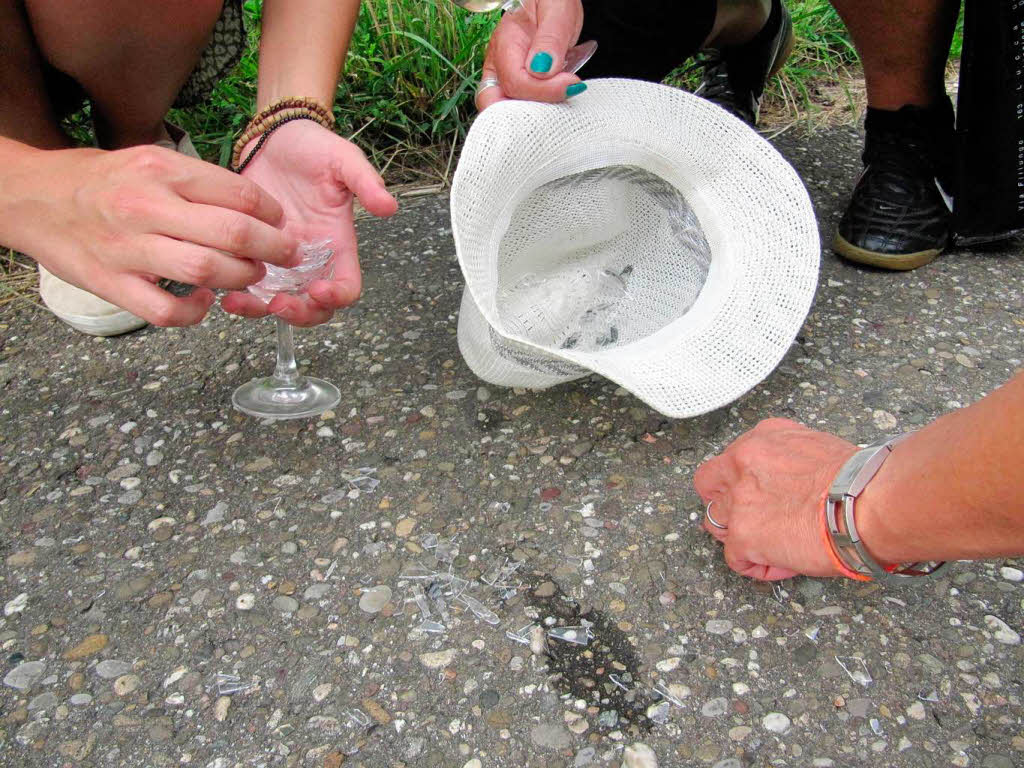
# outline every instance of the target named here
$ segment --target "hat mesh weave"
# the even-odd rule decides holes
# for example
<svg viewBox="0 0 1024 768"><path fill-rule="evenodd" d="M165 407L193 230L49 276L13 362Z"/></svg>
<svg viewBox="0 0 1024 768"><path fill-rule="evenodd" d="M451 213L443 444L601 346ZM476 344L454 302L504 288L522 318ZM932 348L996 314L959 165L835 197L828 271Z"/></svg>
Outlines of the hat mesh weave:
<svg viewBox="0 0 1024 768"><path fill-rule="evenodd" d="M497 309L503 328L540 346L593 352L630 343L653 333L686 313L695 301L708 274L712 254L695 214L677 190L660 178L637 166L610 166L564 177L539 187L518 206L501 241L498 258Z"/></svg>
<svg viewBox="0 0 1024 768"><path fill-rule="evenodd" d="M459 322L459 346L469 365L482 378L498 385L543 387L595 372L611 378L666 415L681 417L704 413L731 402L767 376L785 354L805 318L815 291L821 242L811 204L799 177L775 149L742 122L702 99L664 86L628 80L593 80L587 91L562 106L510 101L492 106L478 118L468 136L454 180L451 198L453 232L466 286Z"/></svg>

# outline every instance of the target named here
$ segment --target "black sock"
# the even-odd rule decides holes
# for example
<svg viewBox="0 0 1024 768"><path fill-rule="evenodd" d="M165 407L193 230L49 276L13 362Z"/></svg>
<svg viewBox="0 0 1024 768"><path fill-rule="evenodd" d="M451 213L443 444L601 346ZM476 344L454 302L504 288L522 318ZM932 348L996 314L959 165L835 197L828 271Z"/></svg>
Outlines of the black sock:
<svg viewBox="0 0 1024 768"><path fill-rule="evenodd" d="M946 184L951 176L955 152L954 112L951 100L944 95L939 101L928 107L906 105L896 110L881 109L868 107L865 121L865 129L870 143L872 134L892 133L906 137L924 148L927 158L934 167L938 177Z"/></svg>
<svg viewBox="0 0 1024 768"><path fill-rule="evenodd" d="M945 95L936 103L927 107L907 104L896 110L880 109L868 107L865 120L865 131L891 131L919 136L941 142L953 133L954 113L950 99Z"/></svg>

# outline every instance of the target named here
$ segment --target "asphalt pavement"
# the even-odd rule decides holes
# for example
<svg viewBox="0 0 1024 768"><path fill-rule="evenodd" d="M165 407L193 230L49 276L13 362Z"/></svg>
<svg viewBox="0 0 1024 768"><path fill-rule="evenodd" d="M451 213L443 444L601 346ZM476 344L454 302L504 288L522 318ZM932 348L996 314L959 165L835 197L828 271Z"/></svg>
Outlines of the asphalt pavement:
<svg viewBox="0 0 1024 768"><path fill-rule="evenodd" d="M1024 765L1024 587L1021 561L959 563L941 579L902 589L799 577L770 587L729 572L717 545L699 528L700 503L691 485L694 467L765 417L783 415L861 443L919 426L979 398L1021 370L1024 353L1024 255L1018 242L978 251L954 250L910 273L887 273L844 264L826 248L859 165L860 136L846 127L774 139L805 180L818 214L824 248L819 292L800 335L775 373L732 406L696 419L669 421L608 381L593 377L540 392L504 390L476 380L459 356L454 331L462 286L444 196L408 199L393 220L359 222L366 289L360 303L325 326L297 332L301 367L340 386L340 406L319 420L263 423L231 409L233 387L273 367L271 321L236 320L216 309L198 328L156 329L105 340L78 335L42 311L23 305L0 314L0 677L0 766L450 766L471 768L622 765L699 766L972 766L1006 768Z"/></svg>

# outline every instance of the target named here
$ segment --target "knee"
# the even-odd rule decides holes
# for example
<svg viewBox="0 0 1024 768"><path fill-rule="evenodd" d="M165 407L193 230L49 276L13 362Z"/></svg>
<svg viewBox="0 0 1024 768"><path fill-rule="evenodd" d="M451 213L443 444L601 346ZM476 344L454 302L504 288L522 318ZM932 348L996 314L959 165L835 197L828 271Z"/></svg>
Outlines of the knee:
<svg viewBox="0 0 1024 768"><path fill-rule="evenodd" d="M193 0L189 2L155 3L139 3L135 0L83 0L75 4L72 13L64 0L25 0L25 7L40 51L51 65L75 77L113 59L121 59L123 52L149 48L154 51L193 48L204 43L209 38L223 8L224 0Z"/></svg>

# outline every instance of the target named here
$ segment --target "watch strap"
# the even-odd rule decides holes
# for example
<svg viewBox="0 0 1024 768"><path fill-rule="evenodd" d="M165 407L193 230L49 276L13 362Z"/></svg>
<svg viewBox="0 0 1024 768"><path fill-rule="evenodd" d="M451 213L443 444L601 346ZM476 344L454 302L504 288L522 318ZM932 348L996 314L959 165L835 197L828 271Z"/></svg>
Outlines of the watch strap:
<svg viewBox="0 0 1024 768"><path fill-rule="evenodd" d="M825 502L825 519L827 531L835 551L848 568L863 578L885 581L901 581L912 577L937 575L949 565L945 562L920 562L885 566L879 563L868 551L861 538L856 525L855 505L856 500L890 455L893 447L913 433L906 434L882 440L857 451L841 468L834 479Z"/></svg>

